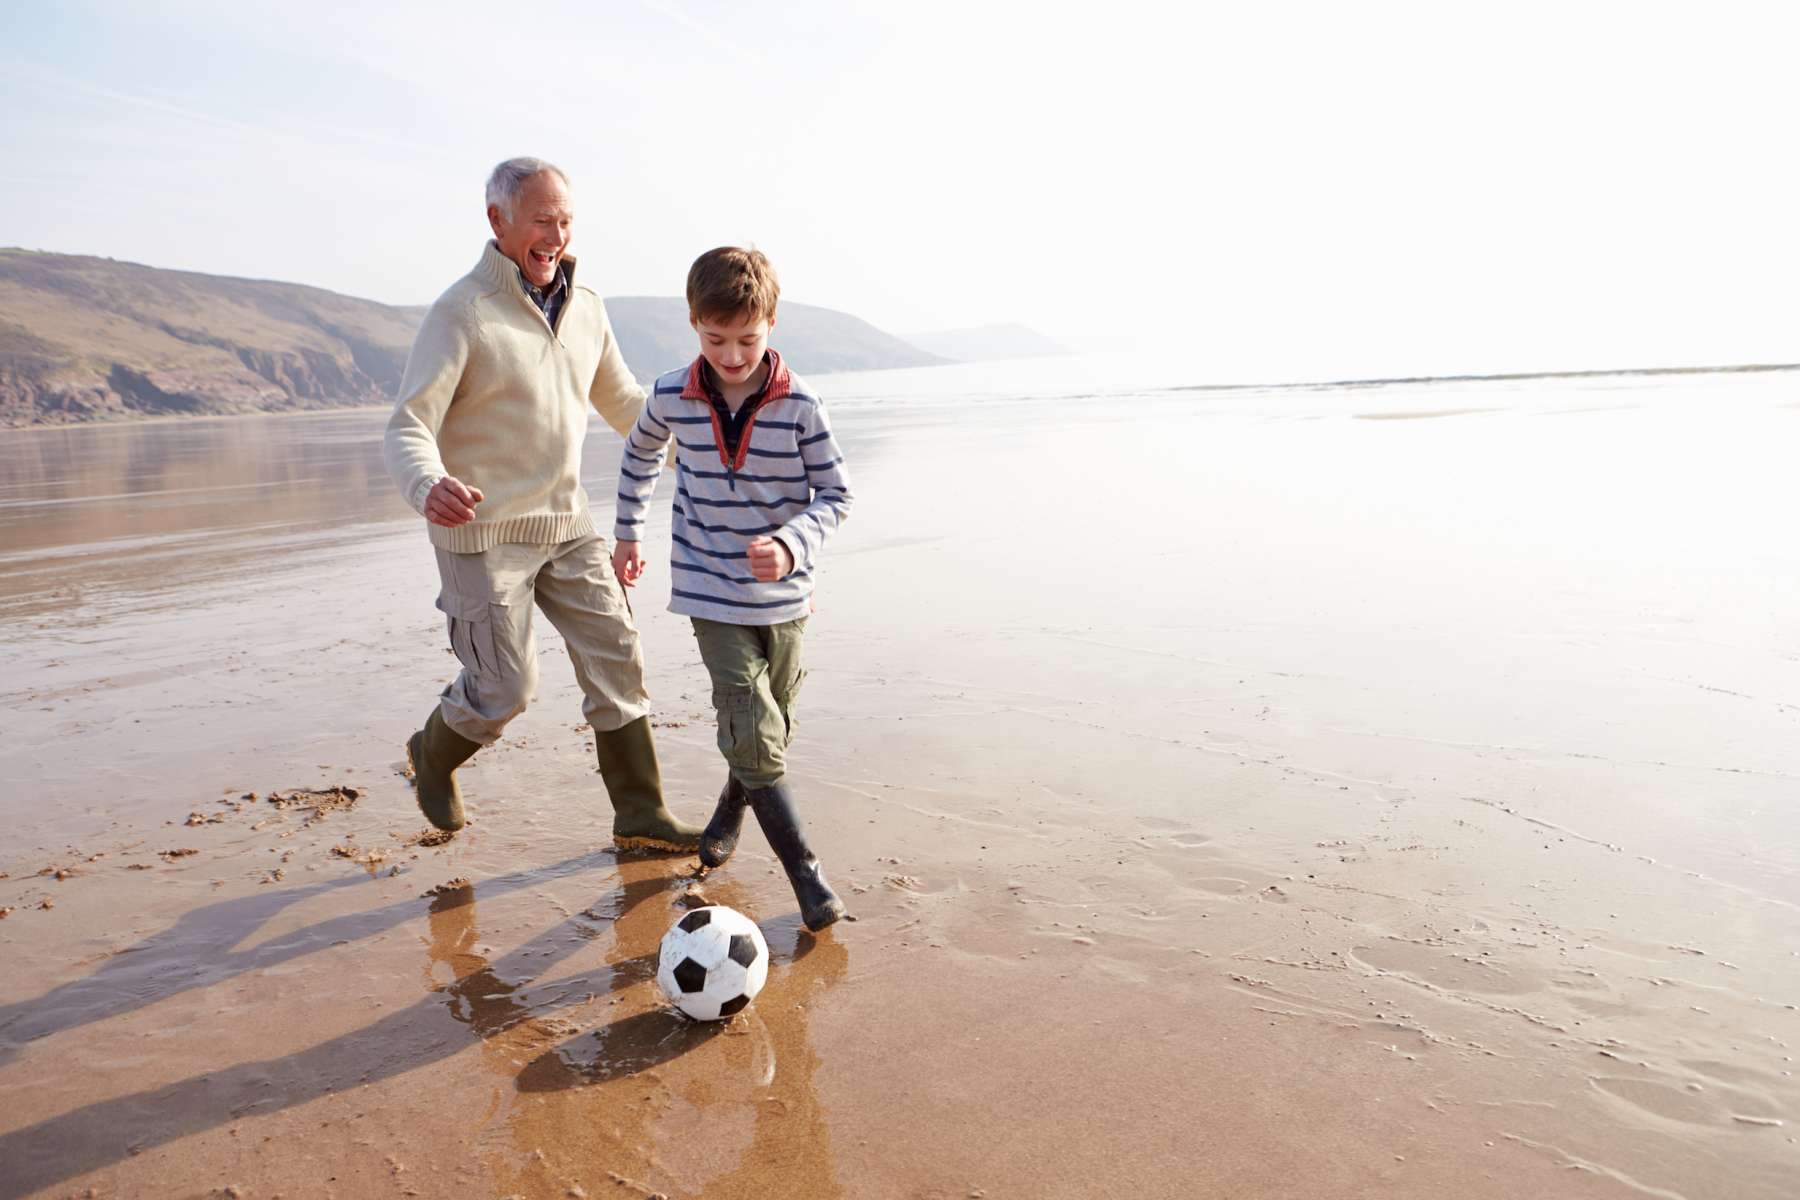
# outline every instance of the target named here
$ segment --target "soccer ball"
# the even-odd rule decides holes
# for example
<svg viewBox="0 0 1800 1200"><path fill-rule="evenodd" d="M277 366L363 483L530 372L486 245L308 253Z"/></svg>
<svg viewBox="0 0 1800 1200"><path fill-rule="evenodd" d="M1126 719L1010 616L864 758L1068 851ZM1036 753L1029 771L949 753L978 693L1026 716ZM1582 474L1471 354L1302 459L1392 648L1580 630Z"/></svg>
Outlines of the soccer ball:
<svg viewBox="0 0 1800 1200"><path fill-rule="evenodd" d="M770 951L756 923L731 908L716 905L691 909L667 931L661 943L657 980L665 994L684 1014L699 1021L729 1018L746 1007L766 983Z"/></svg>

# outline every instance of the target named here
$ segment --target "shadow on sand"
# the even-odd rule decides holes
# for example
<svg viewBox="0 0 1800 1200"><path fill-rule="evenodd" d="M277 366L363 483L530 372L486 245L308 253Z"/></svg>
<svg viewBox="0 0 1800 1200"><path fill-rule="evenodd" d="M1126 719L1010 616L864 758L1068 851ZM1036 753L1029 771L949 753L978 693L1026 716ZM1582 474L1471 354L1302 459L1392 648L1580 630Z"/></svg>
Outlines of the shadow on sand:
<svg viewBox="0 0 1800 1200"><path fill-rule="evenodd" d="M447 1032L444 1011L482 1040L563 1007L652 978L655 955L637 955L576 975L534 985L549 966L605 931L632 907L686 884L672 859L619 861L620 887L584 912L559 923L492 964L475 952L474 886L436 897L428 907L432 960L449 964L456 978L410 1006L362 1028L285 1057L228 1066L147 1091L109 1099L0 1136L0 1198L12 1200L122 1160L129 1155L249 1116L275 1112L359 1085L399 1075L454 1055L470 1043ZM12 1022L36 1015L32 1038L138 1007L177 990L199 986L419 916L417 901L327 921L226 960L198 978L172 975L183 964L195 969L196 946L227 947L286 904L335 885L325 885L276 902L253 904L235 920L210 907L208 916L186 921L190 936L163 935L145 944L143 953L165 953L147 974L165 984L153 994L128 988L107 969L13 1009ZM638 1070L702 1044L713 1033L705 1027L675 1028L675 1018L652 1013L618 1022L608 1044L640 1047L620 1054L619 1070ZM506 875L478 885L483 895L609 863L611 851L574 858L549 868ZM64 995L82 998L84 1011L58 1022L53 1006Z"/></svg>
<svg viewBox="0 0 1800 1200"><path fill-rule="evenodd" d="M56 988L35 999L0 1006L0 1066L17 1056L19 1046L44 1037L132 1011L168 997L276 965L337 943L358 940L418 917L416 899L332 918L240 951L233 949L290 906L370 880L360 873L327 882L226 900L188 911L172 927L113 955L93 974ZM481 883L482 895L491 897L537 883L614 865L615 853L609 849L578 855L549 866L499 876Z"/></svg>

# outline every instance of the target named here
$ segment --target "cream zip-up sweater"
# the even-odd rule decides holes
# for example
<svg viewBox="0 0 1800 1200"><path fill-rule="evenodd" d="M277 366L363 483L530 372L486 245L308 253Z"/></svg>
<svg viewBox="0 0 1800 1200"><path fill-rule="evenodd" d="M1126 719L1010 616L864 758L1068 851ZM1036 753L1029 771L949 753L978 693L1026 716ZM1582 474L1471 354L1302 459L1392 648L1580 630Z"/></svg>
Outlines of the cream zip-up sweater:
<svg viewBox="0 0 1800 1200"><path fill-rule="evenodd" d="M455 528L427 525L432 543L452 552L477 552L504 542L553 544L596 532L579 472L590 408L623 436L632 430L646 399L620 354L600 296L575 282L574 258L564 257L570 291L554 330L525 293L517 265L489 241L478 264L431 305L412 347L384 440L384 460L404 499L419 512L431 487L446 474L483 491L474 522Z"/></svg>

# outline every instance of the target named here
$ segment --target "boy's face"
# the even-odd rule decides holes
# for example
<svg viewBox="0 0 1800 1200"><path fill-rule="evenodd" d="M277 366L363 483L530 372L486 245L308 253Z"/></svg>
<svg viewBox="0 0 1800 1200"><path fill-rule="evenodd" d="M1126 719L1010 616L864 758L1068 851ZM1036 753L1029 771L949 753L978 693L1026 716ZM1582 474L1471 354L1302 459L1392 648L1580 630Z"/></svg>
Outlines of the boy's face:
<svg viewBox="0 0 1800 1200"><path fill-rule="evenodd" d="M747 381L761 364L775 320L771 317L690 318L690 322L698 335L702 355L723 383L736 384Z"/></svg>

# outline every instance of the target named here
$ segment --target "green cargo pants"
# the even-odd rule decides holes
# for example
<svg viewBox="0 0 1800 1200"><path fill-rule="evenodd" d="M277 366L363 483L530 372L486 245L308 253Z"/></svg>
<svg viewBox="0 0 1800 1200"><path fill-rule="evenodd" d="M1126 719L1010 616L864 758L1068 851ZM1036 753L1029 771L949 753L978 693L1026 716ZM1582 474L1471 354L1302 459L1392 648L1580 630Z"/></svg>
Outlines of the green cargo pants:
<svg viewBox="0 0 1800 1200"><path fill-rule="evenodd" d="M804 678L801 653L806 617L769 626L729 624L691 617L701 655L711 677L713 702L718 718L718 745L732 772L748 788L768 787L782 778L785 768L785 753L794 733L793 705Z"/></svg>

